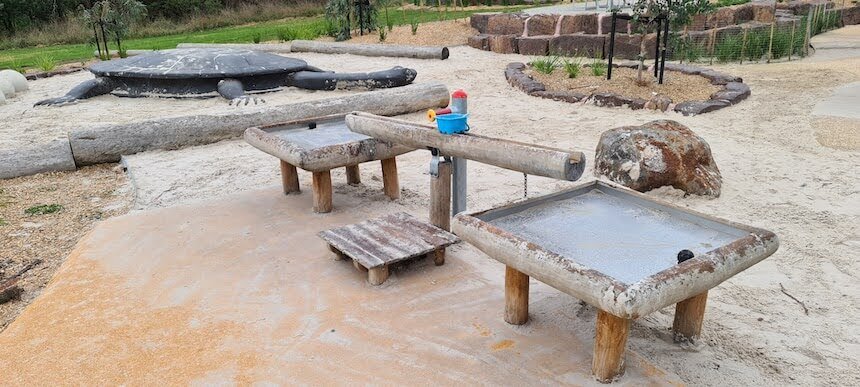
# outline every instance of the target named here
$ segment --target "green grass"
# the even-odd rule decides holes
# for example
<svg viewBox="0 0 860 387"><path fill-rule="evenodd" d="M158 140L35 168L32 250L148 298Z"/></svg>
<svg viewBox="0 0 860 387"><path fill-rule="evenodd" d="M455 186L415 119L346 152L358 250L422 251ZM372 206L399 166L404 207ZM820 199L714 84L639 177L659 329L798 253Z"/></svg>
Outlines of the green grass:
<svg viewBox="0 0 860 387"><path fill-rule="evenodd" d="M716 4L717 7L723 7L742 4L746 4L752 0L718 0Z"/></svg>
<svg viewBox="0 0 860 387"><path fill-rule="evenodd" d="M64 207L58 204L51 204L49 205L38 205L31 207L27 208L24 212L29 215L42 215L54 213L61 211Z"/></svg>
<svg viewBox="0 0 860 387"><path fill-rule="evenodd" d="M217 28L211 30L125 40L122 45L129 50L175 48L178 43L252 43L258 35L262 42L279 40L285 27L295 34L295 39L314 39L326 33L329 27L322 16L315 16L263 22L239 26ZM58 63L80 62L94 58L95 46L86 44L61 45L4 50L0 51L0 68L36 68L39 57L51 57ZM412 19L417 23L436 21L439 17L437 10L407 10L403 12L391 12L390 17L394 25L408 25ZM447 12L447 20L467 17L476 12L515 12L525 8L522 6L515 7L460 11L451 10Z"/></svg>
<svg viewBox="0 0 860 387"><path fill-rule="evenodd" d="M537 71L544 74L550 74L554 71L557 66L559 61L559 57L555 56L547 57L535 59L530 62L531 66Z"/></svg>
<svg viewBox="0 0 860 387"><path fill-rule="evenodd" d="M604 76L606 71L607 65L604 61L596 57L591 64L590 69L593 76Z"/></svg>
<svg viewBox="0 0 860 387"><path fill-rule="evenodd" d="M576 58L570 59L564 61L562 66L565 72L569 78L576 78L579 76L582 67L580 58Z"/></svg>

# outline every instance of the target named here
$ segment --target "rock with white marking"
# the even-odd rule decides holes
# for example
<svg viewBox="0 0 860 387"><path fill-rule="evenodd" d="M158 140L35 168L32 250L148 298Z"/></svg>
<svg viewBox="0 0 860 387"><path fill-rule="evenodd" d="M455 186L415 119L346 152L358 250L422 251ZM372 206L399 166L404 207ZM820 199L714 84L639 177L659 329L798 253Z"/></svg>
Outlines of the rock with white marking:
<svg viewBox="0 0 860 387"><path fill-rule="evenodd" d="M602 134L596 151L595 162L595 176L603 176L637 191L644 192L664 186L671 186L690 194L716 197L720 196L722 179L708 144L687 127L675 121L667 120L657 120L638 126L628 126L611 129Z"/></svg>

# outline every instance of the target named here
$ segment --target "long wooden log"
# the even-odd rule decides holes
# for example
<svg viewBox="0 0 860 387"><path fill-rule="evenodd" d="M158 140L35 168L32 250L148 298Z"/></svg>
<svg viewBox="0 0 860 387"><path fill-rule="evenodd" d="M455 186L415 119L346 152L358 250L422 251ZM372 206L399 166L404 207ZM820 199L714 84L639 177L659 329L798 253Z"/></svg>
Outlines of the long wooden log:
<svg viewBox="0 0 860 387"><path fill-rule="evenodd" d="M162 118L125 124L107 125L84 129L72 130L69 137L75 162L78 166L120 161L120 156L156 149L176 149L181 147L206 144L240 136L248 128L336 114L344 114L357 110L364 110L383 115L396 115L444 106L449 103L449 93L445 85L437 83L425 84L415 84L397 88L385 89L318 100L268 107L262 110L245 112L240 109L233 113L220 115L212 114Z"/></svg>
<svg viewBox="0 0 860 387"><path fill-rule="evenodd" d="M351 54L364 56L381 57L401 57L421 59L439 59L443 60L449 58L449 51L447 47L425 47L415 46L380 44L354 44L346 43L297 40L291 42L291 52L310 52L330 54Z"/></svg>
<svg viewBox="0 0 860 387"><path fill-rule="evenodd" d="M414 148L438 148L443 155L472 160L528 174L572 181L576 180L582 175L585 164L585 155L578 151L567 151L559 149L470 134L459 134L449 135L440 133L435 127L387 117L382 117L369 113L357 112L346 115L346 123L352 131L382 140L400 144Z"/></svg>
<svg viewBox="0 0 860 387"><path fill-rule="evenodd" d="M275 43L253 44L237 44L223 43L219 44L213 43L179 43L176 48L223 48L242 49L260 51L278 53L287 53L291 52L291 46L287 43Z"/></svg>

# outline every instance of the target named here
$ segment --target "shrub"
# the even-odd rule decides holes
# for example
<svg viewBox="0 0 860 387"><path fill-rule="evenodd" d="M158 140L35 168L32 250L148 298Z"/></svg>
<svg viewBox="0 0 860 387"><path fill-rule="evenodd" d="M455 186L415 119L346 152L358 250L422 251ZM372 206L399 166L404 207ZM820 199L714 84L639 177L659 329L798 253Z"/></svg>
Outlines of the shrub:
<svg viewBox="0 0 860 387"><path fill-rule="evenodd" d="M563 64L563 69L567 74L569 78L576 78L580 73L582 65L581 64L581 60L578 58L574 58L576 59L565 60Z"/></svg>
<svg viewBox="0 0 860 387"><path fill-rule="evenodd" d="M598 58L595 58L592 63L590 69L591 67L591 71L592 75L597 76L604 76L606 71L606 63L602 60Z"/></svg>
<svg viewBox="0 0 860 387"><path fill-rule="evenodd" d="M535 59L530 63L533 68L537 71L544 74L551 74L557 66L559 58L555 56L549 57Z"/></svg>
<svg viewBox="0 0 860 387"><path fill-rule="evenodd" d="M295 40L295 33L291 30L288 28L282 28L284 29L279 29L276 33L277 37L279 41L287 42L288 41Z"/></svg>
<svg viewBox="0 0 860 387"><path fill-rule="evenodd" d="M778 29L774 31L771 52L771 58L779 58L787 56L791 48L791 41L790 30L781 29L783 30Z"/></svg>
<svg viewBox="0 0 860 387"><path fill-rule="evenodd" d="M419 22L415 19L414 15L410 20L411 29L412 35L416 35L419 27Z"/></svg>
<svg viewBox="0 0 860 387"><path fill-rule="evenodd" d="M61 211L64 207L58 204L52 204L48 205L38 205L25 209L25 214L32 215L42 215L54 213Z"/></svg>
<svg viewBox="0 0 860 387"><path fill-rule="evenodd" d="M767 55L770 42L769 39L769 30L762 29L751 32L748 32L744 58L751 61L758 61Z"/></svg>
<svg viewBox="0 0 860 387"><path fill-rule="evenodd" d="M118 56L121 58L127 58L128 56L127 48L124 47L120 47L118 50Z"/></svg>
<svg viewBox="0 0 860 387"><path fill-rule="evenodd" d="M261 33L255 33L252 35L252 39L253 43L258 44L261 42L262 38L262 37Z"/></svg>
<svg viewBox="0 0 860 387"><path fill-rule="evenodd" d="M730 35L716 42L714 46L714 54L719 62L727 62L739 60L741 56L741 50L743 42L741 35Z"/></svg>
<svg viewBox="0 0 860 387"><path fill-rule="evenodd" d="M51 71L55 69L57 65L57 61L52 57L48 55L41 55L35 59L36 67L46 72Z"/></svg>
<svg viewBox="0 0 860 387"><path fill-rule="evenodd" d="M379 36L379 40L380 42L384 42L386 39L387 33L386 28L382 25L380 24L377 28L377 29Z"/></svg>

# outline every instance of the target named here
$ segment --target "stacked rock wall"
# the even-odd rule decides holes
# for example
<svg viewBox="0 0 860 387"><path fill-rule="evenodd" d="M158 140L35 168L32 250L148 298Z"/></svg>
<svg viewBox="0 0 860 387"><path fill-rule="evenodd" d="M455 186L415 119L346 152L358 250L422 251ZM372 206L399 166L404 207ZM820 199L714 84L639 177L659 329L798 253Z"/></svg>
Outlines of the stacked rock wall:
<svg viewBox="0 0 860 387"><path fill-rule="evenodd" d="M573 15L479 13L471 15L471 24L480 34L469 38L469 45L475 48L500 53L517 53L536 56L552 55L581 56L605 58L609 50L609 35L611 28L611 14L586 13ZM834 4L831 0L817 0L811 1L793 0L785 3L778 3L775 10L773 2L756 2L720 8L709 14L697 15L684 30L693 42L705 45L734 36L769 28L774 21L777 27L788 27L799 25L801 18L822 4L826 8L833 8ZM616 37L614 57L624 59L635 59L639 53L641 40L639 33L640 27L633 22L619 19L616 23ZM855 5L841 10L841 25L860 24L860 5ZM645 34L647 59L653 59L656 51L656 32Z"/></svg>

